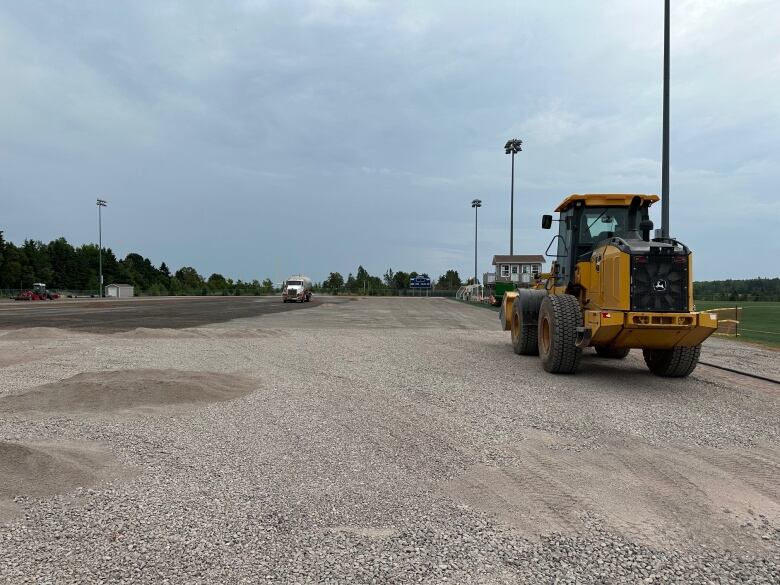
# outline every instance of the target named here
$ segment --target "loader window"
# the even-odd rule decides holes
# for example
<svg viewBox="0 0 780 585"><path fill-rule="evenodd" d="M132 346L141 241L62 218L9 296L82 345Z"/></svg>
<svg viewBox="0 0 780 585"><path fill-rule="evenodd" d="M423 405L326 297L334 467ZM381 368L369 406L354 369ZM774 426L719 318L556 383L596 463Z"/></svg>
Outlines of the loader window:
<svg viewBox="0 0 780 585"><path fill-rule="evenodd" d="M625 234L628 224L628 208L624 207L588 207L583 212L580 220L579 239L579 245L595 244L609 237L616 236L621 237Z"/></svg>

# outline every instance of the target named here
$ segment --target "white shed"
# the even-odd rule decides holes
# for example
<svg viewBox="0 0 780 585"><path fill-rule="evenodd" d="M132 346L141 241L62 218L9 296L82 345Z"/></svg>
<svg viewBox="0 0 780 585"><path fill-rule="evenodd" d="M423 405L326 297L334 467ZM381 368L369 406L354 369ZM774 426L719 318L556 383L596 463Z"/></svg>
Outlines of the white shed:
<svg viewBox="0 0 780 585"><path fill-rule="evenodd" d="M134 286L127 284L117 284L113 283L105 286L105 296L113 298L132 298L134 295Z"/></svg>

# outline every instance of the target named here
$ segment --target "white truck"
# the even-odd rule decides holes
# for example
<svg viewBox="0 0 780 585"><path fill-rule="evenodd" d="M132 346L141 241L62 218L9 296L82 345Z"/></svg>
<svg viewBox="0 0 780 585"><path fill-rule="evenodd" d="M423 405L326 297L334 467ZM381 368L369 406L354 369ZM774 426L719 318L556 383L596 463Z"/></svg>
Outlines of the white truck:
<svg viewBox="0 0 780 585"><path fill-rule="evenodd" d="M283 302L310 302L312 295L312 283L311 279L304 275L295 275L288 278L283 284L282 296Z"/></svg>

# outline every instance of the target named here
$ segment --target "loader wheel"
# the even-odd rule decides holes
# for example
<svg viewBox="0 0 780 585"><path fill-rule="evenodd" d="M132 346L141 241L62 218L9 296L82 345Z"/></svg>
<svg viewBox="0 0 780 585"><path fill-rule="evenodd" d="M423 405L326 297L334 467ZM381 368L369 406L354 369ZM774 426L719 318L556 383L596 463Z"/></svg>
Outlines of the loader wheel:
<svg viewBox="0 0 780 585"><path fill-rule="evenodd" d="M540 291L520 291L513 305L510 323L511 327L512 342L515 353L522 355L539 355L538 336L538 327L539 311L541 303L546 294Z"/></svg>
<svg viewBox="0 0 780 585"><path fill-rule="evenodd" d="M630 348L611 348L607 346L595 346L596 354L600 357L614 359L623 359L630 353Z"/></svg>
<svg viewBox="0 0 780 585"><path fill-rule="evenodd" d="M502 330L506 331L508 329L506 325L506 321L504 313L504 306L502 302L500 310L499 311L499 319L501 324Z"/></svg>
<svg viewBox="0 0 780 585"><path fill-rule="evenodd" d="M693 372L698 362L701 350L701 345L690 347L677 347L667 350L663 350L643 349L644 359L650 371L657 376L666 377L686 377Z"/></svg>
<svg viewBox="0 0 780 585"><path fill-rule="evenodd" d="M538 347L543 366L547 372L559 374L572 374L576 372L581 356L582 350L576 346L577 329L582 323L582 313L577 299L571 295L549 295L545 297L541 304L538 325Z"/></svg>

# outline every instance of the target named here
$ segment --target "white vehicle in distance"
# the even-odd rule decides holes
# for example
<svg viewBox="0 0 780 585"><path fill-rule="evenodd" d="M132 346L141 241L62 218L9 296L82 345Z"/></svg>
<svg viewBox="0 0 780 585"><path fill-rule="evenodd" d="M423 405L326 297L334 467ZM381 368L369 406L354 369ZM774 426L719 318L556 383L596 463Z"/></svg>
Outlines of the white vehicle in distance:
<svg viewBox="0 0 780 585"><path fill-rule="evenodd" d="M303 275L296 275L288 278L283 284L283 289L282 296L283 302L310 302L312 294L312 283L311 279Z"/></svg>

